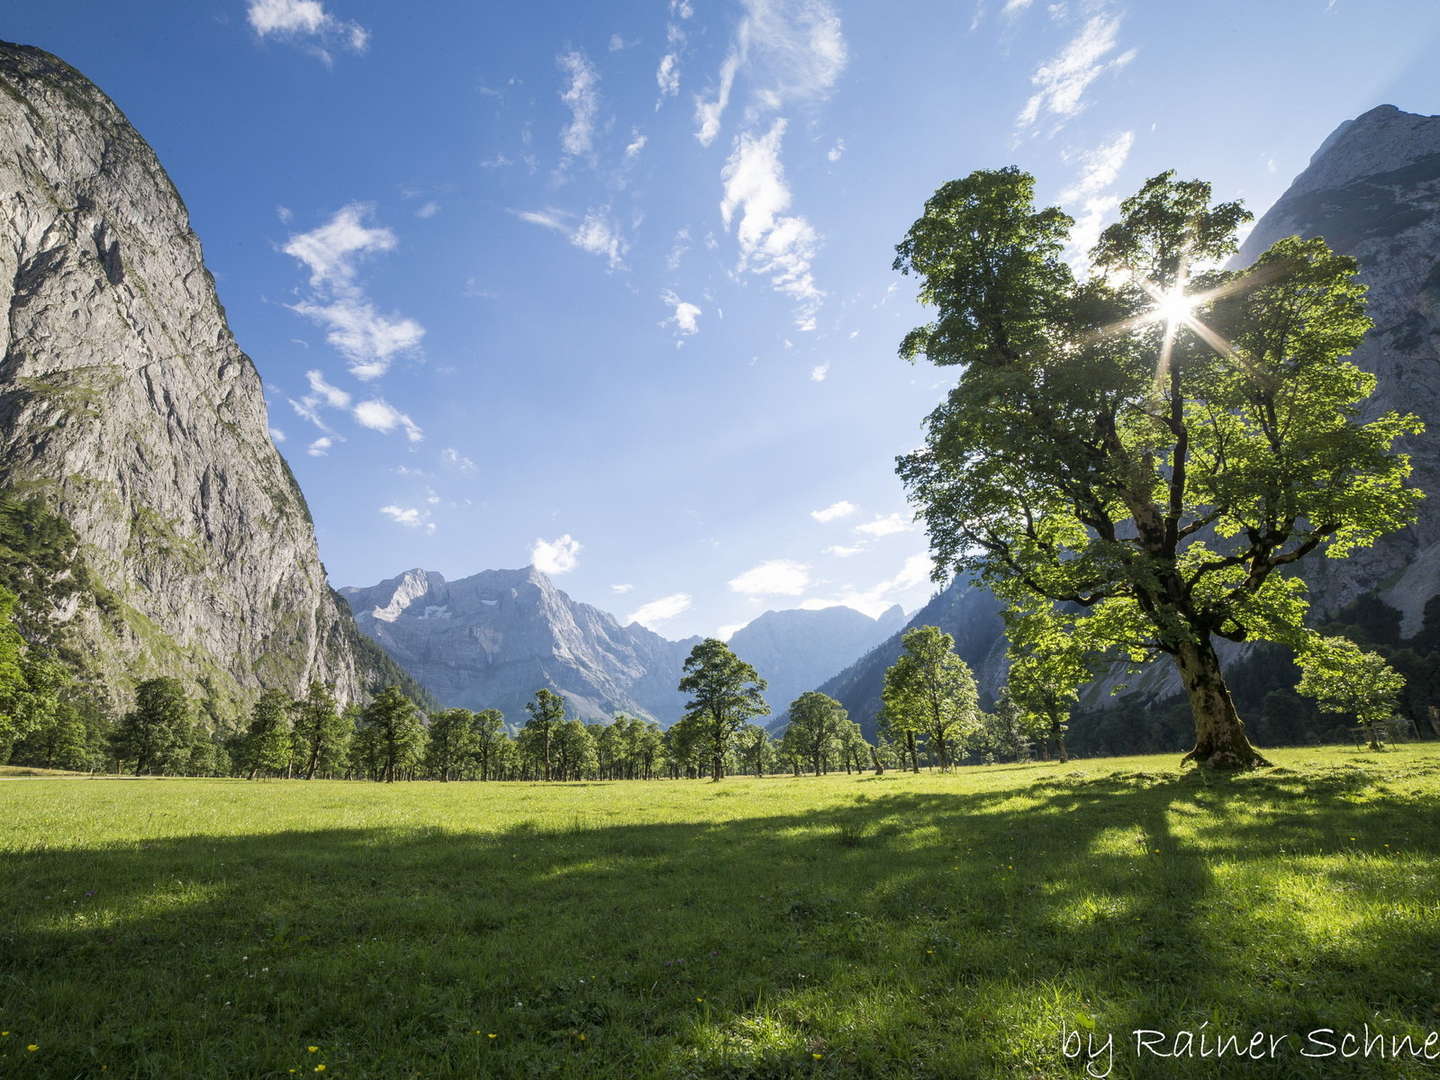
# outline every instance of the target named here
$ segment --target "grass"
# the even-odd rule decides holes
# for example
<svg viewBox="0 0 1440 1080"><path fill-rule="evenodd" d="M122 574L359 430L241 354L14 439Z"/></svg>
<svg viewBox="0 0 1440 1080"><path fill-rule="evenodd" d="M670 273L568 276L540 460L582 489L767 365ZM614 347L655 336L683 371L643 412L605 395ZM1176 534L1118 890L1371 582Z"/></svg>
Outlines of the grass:
<svg viewBox="0 0 1440 1080"><path fill-rule="evenodd" d="M1428 745L1372 755L1337 749L1274 752L1278 768L1229 780L1176 771L1175 756L967 769L953 775L576 784L370 784L23 777L0 781L0 1072L5 1077L283 1077L318 1071L332 1077L1084 1077L1084 1063L1061 1054L1064 1032L1116 1036L1112 1076L1434 1076L1410 1057L1306 1060L1297 1051L1314 1028L1418 1036L1440 1027L1440 755ZM1150 1058L1136 1054L1132 1029L1290 1036L1273 1061Z"/></svg>

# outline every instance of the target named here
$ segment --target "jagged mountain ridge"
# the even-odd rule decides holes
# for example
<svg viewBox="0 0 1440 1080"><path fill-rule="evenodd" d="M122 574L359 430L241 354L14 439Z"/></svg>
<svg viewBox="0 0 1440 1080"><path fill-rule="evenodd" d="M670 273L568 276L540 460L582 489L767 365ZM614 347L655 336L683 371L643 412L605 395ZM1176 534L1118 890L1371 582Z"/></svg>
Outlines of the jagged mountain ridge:
<svg viewBox="0 0 1440 1080"><path fill-rule="evenodd" d="M415 569L369 587L346 587L339 591L356 616L358 625L443 705L501 709L508 723L519 726L525 721L524 703L546 685L566 698L573 715L591 722L610 718L617 711L669 723L680 717L684 698L675 690L681 664L698 637L674 643L637 624L623 627L608 612L573 600L534 566L516 570L490 570L451 582L437 572Z"/></svg>
<svg viewBox="0 0 1440 1080"><path fill-rule="evenodd" d="M183 202L151 149L106 95L66 63L37 48L0 42L0 326L0 494L60 519L78 538L76 557L106 593L71 596L58 614L66 646L94 673L115 689L150 674L179 676L219 714L237 715L262 687L296 690L312 677L332 683L343 700L359 699L386 662L365 647L345 606L328 587L305 500L269 435L260 377L231 334Z"/></svg>
<svg viewBox="0 0 1440 1080"><path fill-rule="evenodd" d="M837 663L845 663L861 656L905 624L905 613L895 604L875 619L849 607L837 606L815 610L767 611L733 634L728 642L733 652L754 666L768 682L765 696L775 714L783 712L801 693L816 689L835 672Z"/></svg>
<svg viewBox="0 0 1440 1080"><path fill-rule="evenodd" d="M699 637L673 642L637 623L622 625L613 615L573 599L533 566L517 570L489 570L451 582L438 573L417 568L373 586L340 589L362 628L443 705L500 709L512 726L525 722L524 703L546 685L566 698L572 714L587 722L607 721L616 711L642 716L668 726L682 716L685 698L677 689L683 663ZM772 684L765 695L777 712L804 689L812 689L827 672L857 656L904 616L897 607L877 620L845 607L814 611L768 612L731 637L731 647Z"/></svg>
<svg viewBox="0 0 1440 1080"><path fill-rule="evenodd" d="M1329 616L1363 593L1373 592L1403 613L1405 634L1418 632L1425 602L1440 592L1440 117L1408 113L1384 104L1337 126L1275 205L1259 219L1236 258L1237 265L1248 264L1277 239L1293 234L1324 237L1334 250L1358 258L1361 278L1368 287L1367 312L1375 324L1352 357L1359 367L1378 375L1378 386L1364 413L1372 417L1391 410L1416 413L1426 424L1425 432L1404 442L1415 468L1410 482L1430 494L1420 505L1418 523L1345 560L1312 559L1301 565L1316 611Z"/></svg>
<svg viewBox="0 0 1440 1080"><path fill-rule="evenodd" d="M818 686L819 690L840 702L869 739L875 739L885 672L901 654L903 632L914 627L933 625L954 636L956 652L970 665L981 688L982 703L1004 683L1005 647L1000 603L989 590L972 582L968 577L959 576L937 594L899 629L862 657ZM789 719L782 713L769 725L776 734L782 733Z"/></svg>

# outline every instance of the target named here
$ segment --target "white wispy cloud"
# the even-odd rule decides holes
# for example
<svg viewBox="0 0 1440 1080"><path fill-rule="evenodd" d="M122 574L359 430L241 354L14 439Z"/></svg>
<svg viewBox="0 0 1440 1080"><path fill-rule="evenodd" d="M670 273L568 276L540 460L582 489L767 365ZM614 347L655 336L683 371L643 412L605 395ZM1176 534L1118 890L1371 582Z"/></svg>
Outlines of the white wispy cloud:
<svg viewBox="0 0 1440 1080"><path fill-rule="evenodd" d="M290 41L306 49L328 65L333 59L331 49L340 48L362 54L367 50L370 33L358 23L341 19L328 12L320 0L248 0L247 21L259 38L273 37Z"/></svg>
<svg viewBox="0 0 1440 1080"><path fill-rule="evenodd" d="M661 294L662 301L671 307L672 313L670 317L662 321L661 326L673 325L679 335L689 336L698 332L698 318L702 313L702 309L692 303L684 301L670 289Z"/></svg>
<svg viewBox="0 0 1440 1080"><path fill-rule="evenodd" d="M625 148L624 154L627 159L632 159L637 157L647 144L649 138L644 134L640 133L637 129L632 128L632 138Z"/></svg>
<svg viewBox="0 0 1440 1080"><path fill-rule="evenodd" d="M1111 186L1126 162L1134 142L1134 131L1125 131L1092 149L1064 156L1066 161L1077 160L1080 166L1080 173L1074 183L1061 194L1060 201L1068 203L1087 198Z"/></svg>
<svg viewBox="0 0 1440 1080"><path fill-rule="evenodd" d="M330 436L323 436L316 439L309 444L306 449L306 453L311 456L325 456L333 445L335 440Z"/></svg>
<svg viewBox="0 0 1440 1080"><path fill-rule="evenodd" d="M641 606L626 616L625 624L638 623L652 629L657 625L673 618L692 607L692 600L689 594L677 593L656 599Z"/></svg>
<svg viewBox="0 0 1440 1080"><path fill-rule="evenodd" d="M827 152L826 156L828 161L832 163L838 162L844 155L846 148L846 144L844 139L840 138L836 142Z"/></svg>
<svg viewBox="0 0 1440 1080"><path fill-rule="evenodd" d="M623 583L621 584L613 584L609 587L614 594L626 594L634 590L634 585L629 583Z"/></svg>
<svg viewBox="0 0 1440 1080"><path fill-rule="evenodd" d="M389 518L394 522L407 528L422 528L428 533L433 534L436 530L436 525L431 519L429 511L414 507L404 507L392 504L383 506L379 509L380 513Z"/></svg>
<svg viewBox="0 0 1440 1080"><path fill-rule="evenodd" d="M1133 49L1111 56L1116 51L1121 15L1111 12L1102 12L1091 17L1058 54L1038 68L1031 76L1031 82L1036 88L1017 118L1018 128L1032 128L1044 114L1055 118L1059 125L1079 114L1085 107L1084 93L1105 72L1118 70L1130 62L1137 52Z"/></svg>
<svg viewBox="0 0 1440 1080"><path fill-rule="evenodd" d="M737 48L727 56L721 67L718 85L713 96L709 100L697 95L695 102L695 137L702 146L709 147L720 131L722 115L728 106L736 75L742 62L742 56L738 43ZM748 25L742 22L740 44L748 39Z"/></svg>
<svg viewBox="0 0 1440 1080"><path fill-rule="evenodd" d="M855 532L868 536L878 538L913 530L913 523L907 520L899 513L894 513L886 516L878 516L871 521L855 526Z"/></svg>
<svg viewBox="0 0 1440 1080"><path fill-rule="evenodd" d="M864 545L845 546L847 545L832 545L822 549L822 554L829 555L840 558L847 558L859 554L865 550Z"/></svg>
<svg viewBox="0 0 1440 1080"><path fill-rule="evenodd" d="M727 583L730 590L743 594L759 596L793 596L802 594L810 583L809 566L793 560L779 559L764 562L739 575Z"/></svg>
<svg viewBox="0 0 1440 1080"><path fill-rule="evenodd" d="M510 211L521 220L564 234L573 245L582 250L605 257L611 270L621 267L628 246L608 206L589 209L579 224L572 226L573 215L551 208L540 211Z"/></svg>
<svg viewBox="0 0 1440 1080"><path fill-rule="evenodd" d="M805 217L787 214L793 198L786 182L779 153L787 122L781 117L762 135L743 134L735 140L735 147L722 172L724 188L720 211L727 230L737 219L736 235L740 253L740 270L768 277L774 289L797 300L796 326L803 330L814 330L817 309L825 294L815 284L811 265L820 239Z"/></svg>
<svg viewBox="0 0 1440 1080"><path fill-rule="evenodd" d="M284 431L274 427L270 427L269 432L273 441L277 443L284 443L287 437Z"/></svg>
<svg viewBox="0 0 1440 1080"><path fill-rule="evenodd" d="M353 410L353 416L362 426L387 434L396 429L403 429L408 440L412 442L420 441L423 437L421 429L408 416L381 399L371 399L357 403Z"/></svg>
<svg viewBox="0 0 1440 1080"><path fill-rule="evenodd" d="M826 380L830 367L829 362L813 366L810 372L810 380L816 382L822 382Z"/></svg>
<svg viewBox="0 0 1440 1080"><path fill-rule="evenodd" d="M569 80L560 96L562 101L569 107L571 115L569 123L562 129L560 137L562 151L566 157L577 157L589 154L593 147L593 135L599 111L599 74L582 51L572 50L557 57L557 63Z"/></svg>
<svg viewBox="0 0 1440 1080"><path fill-rule="evenodd" d="M929 580L933 564L928 554L910 555L896 575L867 588L848 587L831 596L807 598L798 605L803 609L815 610L837 605L850 607L876 618L907 594Z"/></svg>
<svg viewBox="0 0 1440 1080"><path fill-rule="evenodd" d="M688 227L683 227L676 232L670 249L666 257L666 266L671 272L678 269L684 256L689 251L691 236Z"/></svg>
<svg viewBox="0 0 1440 1080"><path fill-rule="evenodd" d="M325 404L332 408L345 409L350 405L351 395L347 392L330 384L326 381L322 372L318 370L310 370L306 372L306 377L313 393Z"/></svg>
<svg viewBox="0 0 1440 1080"><path fill-rule="evenodd" d="M667 53L661 58L656 71L656 80L662 100L666 97L678 95L680 84L680 77L679 56L675 53Z"/></svg>
<svg viewBox="0 0 1440 1080"><path fill-rule="evenodd" d="M621 265L626 246L617 227L610 215L608 208L590 210L571 236L571 243L583 250L605 257L611 270Z"/></svg>
<svg viewBox="0 0 1440 1080"><path fill-rule="evenodd" d="M452 448L444 448L441 452L441 458L442 462L455 468L462 472L473 472L476 468L476 462Z"/></svg>
<svg viewBox="0 0 1440 1080"><path fill-rule="evenodd" d="M373 212L373 206L363 203L351 203L339 209L328 222L312 231L291 236L281 250L301 261L310 269L310 284L314 287L339 288L353 285L359 261L365 255L393 250L397 242L394 233L389 228L368 226L365 221Z"/></svg>
<svg viewBox="0 0 1440 1080"><path fill-rule="evenodd" d="M753 87L752 108L758 112L777 110L792 102L825 97L834 86L849 59L840 18L828 0L743 0L744 12L710 95L695 97L696 139L707 147L718 134L739 73L744 69Z"/></svg>
<svg viewBox="0 0 1440 1080"><path fill-rule="evenodd" d="M840 500L826 507L810 512L810 516L817 522L826 523L851 515L858 509L856 505L846 500Z"/></svg>
<svg viewBox="0 0 1440 1080"><path fill-rule="evenodd" d="M432 200L421 205L414 213L417 218L426 219L432 218L440 211L440 204Z"/></svg>
<svg viewBox="0 0 1440 1080"><path fill-rule="evenodd" d="M1127 159L1134 141L1133 131L1126 131L1090 150L1066 156L1066 160L1077 160L1081 170L1074 183L1060 195L1062 202L1073 204L1075 222L1068 241L1066 258L1078 271L1087 265L1089 252L1097 242L1108 218L1121 202L1119 196L1105 190L1113 184Z"/></svg>
<svg viewBox="0 0 1440 1080"><path fill-rule="evenodd" d="M339 209L328 222L312 231L291 236L281 249L307 266L313 295L290 306L292 310L326 328L326 340L347 360L351 373L361 379L374 379L386 372L395 356L417 348L426 331L417 321L403 316L381 314L357 283L359 262L371 254L393 250L397 243L392 230L365 224L372 211L367 204L353 203Z"/></svg>
<svg viewBox="0 0 1440 1080"><path fill-rule="evenodd" d="M531 564L544 573L551 575L563 574L574 570L578 564L578 554L582 549L582 545L567 533L554 540L536 539L531 552Z"/></svg>
<svg viewBox="0 0 1440 1080"><path fill-rule="evenodd" d="M720 640L728 642L735 633L744 628L748 624L742 623L722 625L716 629L714 636Z"/></svg>

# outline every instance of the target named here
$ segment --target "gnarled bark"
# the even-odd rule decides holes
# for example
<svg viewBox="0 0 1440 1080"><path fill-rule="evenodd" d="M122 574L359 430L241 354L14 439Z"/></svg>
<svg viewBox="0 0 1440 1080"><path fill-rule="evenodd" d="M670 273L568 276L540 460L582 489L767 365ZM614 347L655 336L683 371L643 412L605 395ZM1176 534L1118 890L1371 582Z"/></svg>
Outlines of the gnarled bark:
<svg viewBox="0 0 1440 1080"><path fill-rule="evenodd" d="M1203 766L1217 769L1242 770L1271 764L1250 744L1224 679L1214 647L1208 639L1182 644L1174 655L1191 707L1196 729L1196 745L1182 760L1181 765L1192 760Z"/></svg>

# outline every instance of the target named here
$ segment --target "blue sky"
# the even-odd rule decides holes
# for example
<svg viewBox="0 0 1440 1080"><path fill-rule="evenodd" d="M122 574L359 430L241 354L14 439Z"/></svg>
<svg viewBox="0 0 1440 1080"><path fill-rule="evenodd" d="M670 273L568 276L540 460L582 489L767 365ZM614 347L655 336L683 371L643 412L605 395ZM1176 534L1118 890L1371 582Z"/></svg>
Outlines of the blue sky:
<svg viewBox="0 0 1440 1080"><path fill-rule="evenodd" d="M1076 217L1079 251L1145 177L1172 166L1263 212L1337 123L1385 101L1414 112L1440 113L1440 81L1433 66L1440 16L1435 0L1217 0L1204 3L1023 0L662 0L515 4L301 0L112 4L53 1L9 7L0 35L55 51L106 89L152 144L186 200L236 335L263 374L276 438L306 492L333 584L368 584L418 565L455 577L535 561L573 595L674 637L737 627L765 609L845 602L876 613L894 601L913 611L931 594L924 536L913 529L893 467L946 387L943 373L896 359L899 337L922 319L912 283L890 270L894 246L937 185L977 168L1019 164Z"/></svg>

